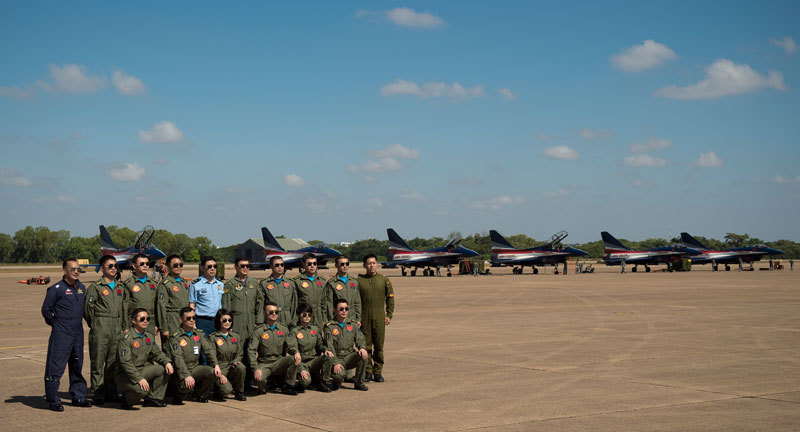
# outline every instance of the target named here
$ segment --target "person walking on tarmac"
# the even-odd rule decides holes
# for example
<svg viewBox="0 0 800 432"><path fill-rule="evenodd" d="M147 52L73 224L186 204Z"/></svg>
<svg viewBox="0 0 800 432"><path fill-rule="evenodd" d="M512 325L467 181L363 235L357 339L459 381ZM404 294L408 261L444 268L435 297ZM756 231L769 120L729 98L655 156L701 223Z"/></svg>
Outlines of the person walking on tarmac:
<svg viewBox="0 0 800 432"><path fill-rule="evenodd" d="M145 254L139 253L132 258L132 276L123 282L123 286L127 293L128 302L127 307L130 312L138 308L144 308L147 312L151 320L155 321L156 314L157 282L149 277L147 273L149 269L149 259ZM152 335L156 334L157 328L154 323L153 327L148 326L147 331Z"/></svg>
<svg viewBox="0 0 800 432"><path fill-rule="evenodd" d="M382 374L384 363L384 353L385 327L389 325L392 319L395 305L393 288L389 279L385 276L377 273L378 263L376 255L368 253L363 259L363 263L366 273L358 276L358 283L362 305L361 320L362 320L361 329L364 335L366 343L366 349L369 355L367 363L365 381L383 382L384 378Z"/></svg>
<svg viewBox="0 0 800 432"><path fill-rule="evenodd" d="M326 279L317 273L318 265L318 261L316 256L312 253L307 253L302 257L303 271L295 278L295 282L297 291L297 297L299 304L305 303L311 305L313 309L313 313L311 323L321 328L327 322L327 310L325 289Z"/></svg>
<svg viewBox="0 0 800 432"><path fill-rule="evenodd" d="M117 360L117 346L122 331L127 329L127 293L122 283L116 280L117 272L116 259L110 255L104 255L99 262L103 276L98 280L90 285L87 290L84 314L84 318L90 328L89 339L89 350L91 366L91 396L95 405L102 406L106 399L113 400L120 400L114 380L114 376Z"/></svg>
<svg viewBox="0 0 800 432"><path fill-rule="evenodd" d="M86 289L79 279L79 266L76 258L70 258L62 262L63 279L48 288L42 305L41 312L47 325L51 326L51 333L48 343L44 381L45 385L45 397L51 411L60 412L64 410L58 392L60 381L66 366L69 365L69 389L73 406L90 407L91 403L87 398L87 384L81 372L84 352L84 334L82 322Z"/></svg>

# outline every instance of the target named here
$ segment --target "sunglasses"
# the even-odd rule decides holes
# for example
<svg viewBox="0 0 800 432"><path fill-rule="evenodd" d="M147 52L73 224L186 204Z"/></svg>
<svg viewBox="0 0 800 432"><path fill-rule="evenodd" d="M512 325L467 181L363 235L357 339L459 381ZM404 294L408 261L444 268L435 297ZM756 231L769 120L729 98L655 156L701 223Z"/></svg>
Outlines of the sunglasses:
<svg viewBox="0 0 800 432"><path fill-rule="evenodd" d="M349 311L350 308L348 307L341 307L337 310L342 311Z"/></svg>
<svg viewBox="0 0 800 432"><path fill-rule="evenodd" d="M109 264L105 266L105 268L110 269L116 268L117 267L116 264Z"/></svg>
<svg viewBox="0 0 800 432"><path fill-rule="evenodd" d="M184 267L184 264L182 263L175 263L177 264L172 264L172 268L180 268Z"/></svg>
<svg viewBox="0 0 800 432"><path fill-rule="evenodd" d="M299 315L302 317L311 317L311 313L307 312L304 312Z"/></svg>
<svg viewBox="0 0 800 432"><path fill-rule="evenodd" d="M348 262L340 262L339 265L342 266L348 266L351 264Z"/></svg>
<svg viewBox="0 0 800 432"><path fill-rule="evenodd" d="M79 272L79 268L77 267L73 268L67 268L68 272L74 273L78 273Z"/></svg>
<svg viewBox="0 0 800 432"><path fill-rule="evenodd" d="M221 323L232 323L232 319L228 318L223 318L222 320L221 318Z"/></svg>
<svg viewBox="0 0 800 432"><path fill-rule="evenodd" d="M141 262L136 264L138 265L136 266L143 267L147 267L149 266L149 262Z"/></svg>
<svg viewBox="0 0 800 432"><path fill-rule="evenodd" d="M188 321L194 321L196 320L196 316L194 315L190 316L186 316L184 319Z"/></svg>
<svg viewBox="0 0 800 432"><path fill-rule="evenodd" d="M247 269L245 268L250 268L250 265L248 264L239 264L238 267L240 268Z"/></svg>
<svg viewBox="0 0 800 432"><path fill-rule="evenodd" d="M272 266L275 267L284 267L284 263L273 263Z"/></svg>
<svg viewBox="0 0 800 432"><path fill-rule="evenodd" d="M143 317L138 318L138 322L149 322L150 318L147 316Z"/></svg>
<svg viewBox="0 0 800 432"><path fill-rule="evenodd" d="M212 269L212 268L216 269L217 267L217 265L215 264L212 265L210 264L205 267L208 269Z"/></svg>
<svg viewBox="0 0 800 432"><path fill-rule="evenodd" d="M316 266L317 264L316 260L315 262L307 262L306 265L309 266Z"/></svg>
<svg viewBox="0 0 800 432"><path fill-rule="evenodd" d="M265 312L268 314L271 315L277 315L279 311L269 310Z"/></svg>

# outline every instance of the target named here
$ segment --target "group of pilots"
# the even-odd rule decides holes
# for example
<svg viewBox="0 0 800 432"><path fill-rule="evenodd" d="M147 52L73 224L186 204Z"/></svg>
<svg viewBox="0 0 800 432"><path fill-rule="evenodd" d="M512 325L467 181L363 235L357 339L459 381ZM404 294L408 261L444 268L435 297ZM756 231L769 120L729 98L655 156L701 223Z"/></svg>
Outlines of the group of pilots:
<svg viewBox="0 0 800 432"><path fill-rule="evenodd" d="M168 390L177 406L189 399L207 403L209 397L222 401L229 395L240 401L246 401L245 388L259 394L280 390L283 394L296 395L311 387L323 392L336 391L344 381L352 382L355 390L367 391L366 381L383 382L385 327L390 324L394 310L394 292L389 279L379 273L376 255L364 256L365 275L349 276L350 260L344 255L335 258L336 274L327 279L317 272L317 257L310 253L302 257L301 273L293 279L285 275L283 258L274 255L269 260L270 275L263 281L249 276L250 261L242 257L235 260L236 275L224 283L216 278L217 262L209 256L200 262L201 277L192 281L182 276L183 261L175 254L166 259L168 274L158 281L148 276L149 259L141 253L132 258L132 275L124 281L118 280L116 258L107 254L98 261L103 276L87 288L80 282L78 260L70 259L63 262L64 278L48 289L41 311L51 329L45 374L46 399L52 411L64 411L57 390L65 368L69 364L70 390L73 406L104 405L107 400L119 401L122 409L135 409L136 404L163 408ZM89 325L90 389L81 373L83 357L83 319Z"/></svg>

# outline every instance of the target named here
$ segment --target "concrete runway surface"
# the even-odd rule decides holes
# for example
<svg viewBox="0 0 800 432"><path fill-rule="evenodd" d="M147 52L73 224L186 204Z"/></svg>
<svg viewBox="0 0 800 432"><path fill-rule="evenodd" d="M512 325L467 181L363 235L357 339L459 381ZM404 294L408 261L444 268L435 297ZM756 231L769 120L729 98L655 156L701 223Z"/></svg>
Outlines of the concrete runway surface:
<svg viewBox="0 0 800 432"><path fill-rule="evenodd" d="M228 401L123 411L114 403L88 409L70 407L66 373L61 384L65 413L50 412L43 398L43 372L49 330L39 313L46 287L16 284L16 280L43 274L60 280L59 267L0 268L0 377L0 430L143 430L151 427L232 431L245 430L488 430L595 431L646 430L673 431L800 430L800 270L794 271L710 272L710 265L685 273L641 273L619 275L619 268L601 267L592 275L554 275L550 267L545 274L510 275L510 269L493 269L493 276L399 277L399 270L382 270L392 277L396 298L395 318L387 330L385 383L370 383L368 393L346 388L330 395L311 391L299 396L272 394L248 397L247 402ZM80 276L85 285L98 277L92 272ZM86 352L83 375L89 380L89 356Z"/></svg>

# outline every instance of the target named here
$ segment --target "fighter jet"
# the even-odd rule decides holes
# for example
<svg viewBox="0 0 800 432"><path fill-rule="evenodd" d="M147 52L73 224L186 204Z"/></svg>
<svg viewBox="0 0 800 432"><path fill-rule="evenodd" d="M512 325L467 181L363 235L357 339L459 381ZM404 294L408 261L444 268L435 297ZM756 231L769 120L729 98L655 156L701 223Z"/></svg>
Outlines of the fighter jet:
<svg viewBox="0 0 800 432"><path fill-rule="evenodd" d="M700 252L689 247L677 246L668 246L639 251L635 251L625 246L609 233L604 230L601 234L604 245L604 256L603 261L607 266L620 265L624 263L633 265L632 271L636 273L638 265L644 265L646 273L651 271L649 265L666 263L671 270L672 263L677 263L685 256L699 255Z"/></svg>
<svg viewBox="0 0 800 432"><path fill-rule="evenodd" d="M699 241L686 232L681 232L681 239L684 245L685 245L702 253L691 257L693 265L704 264L711 263L715 272L718 268L718 264L725 264L725 270L730 272L730 264L736 264L749 263L751 268L753 261L759 261L763 255L783 255L783 251L762 245L749 246L741 247L719 251L713 251L709 249Z"/></svg>
<svg viewBox="0 0 800 432"><path fill-rule="evenodd" d="M406 276L406 270L410 268L410 275L415 276L418 268L423 268L423 276L432 276L438 272L440 267L447 267L448 275L451 275L450 266L458 263L460 259L479 255L478 253L468 248L460 246L461 238L456 236L449 240L446 246L422 251L417 251L410 247L392 228L388 228L387 232L389 240L388 262L382 263L384 268L392 268L400 266L402 276Z"/></svg>
<svg viewBox="0 0 800 432"><path fill-rule="evenodd" d="M101 245L101 255L110 255L115 257L117 262L117 268L120 270L131 269L131 260L136 254L143 253L148 257L152 265L157 261L167 256L154 245L150 243L154 233L154 228L149 225L144 227L137 235L135 239L134 244L126 249L119 249L112 240L110 235L104 226L99 226ZM83 267L90 266L95 267L95 271L99 272L99 264L84 264Z"/></svg>
<svg viewBox="0 0 800 432"><path fill-rule="evenodd" d="M513 274L522 274L525 266L531 266L533 274L538 274L537 265L542 266L550 264L556 268L555 272L558 274L557 264L564 264L565 269L567 259L572 256L587 256L587 252L571 247L561 247L560 242L569 234L565 231L561 231L553 235L548 243L523 250L514 248L497 230L490 230L490 237L492 244L491 266L513 266Z"/></svg>
<svg viewBox="0 0 800 432"><path fill-rule="evenodd" d="M295 250L286 251L266 227L261 227L264 244L264 250L266 257L265 262L255 263L251 262L251 268L256 269L264 269L269 268L269 261L272 256L281 256L284 260L285 270L302 267L301 258L307 253L313 253L317 258L319 268L324 267L328 260L341 255L339 251L331 248L326 244L322 243Z"/></svg>

